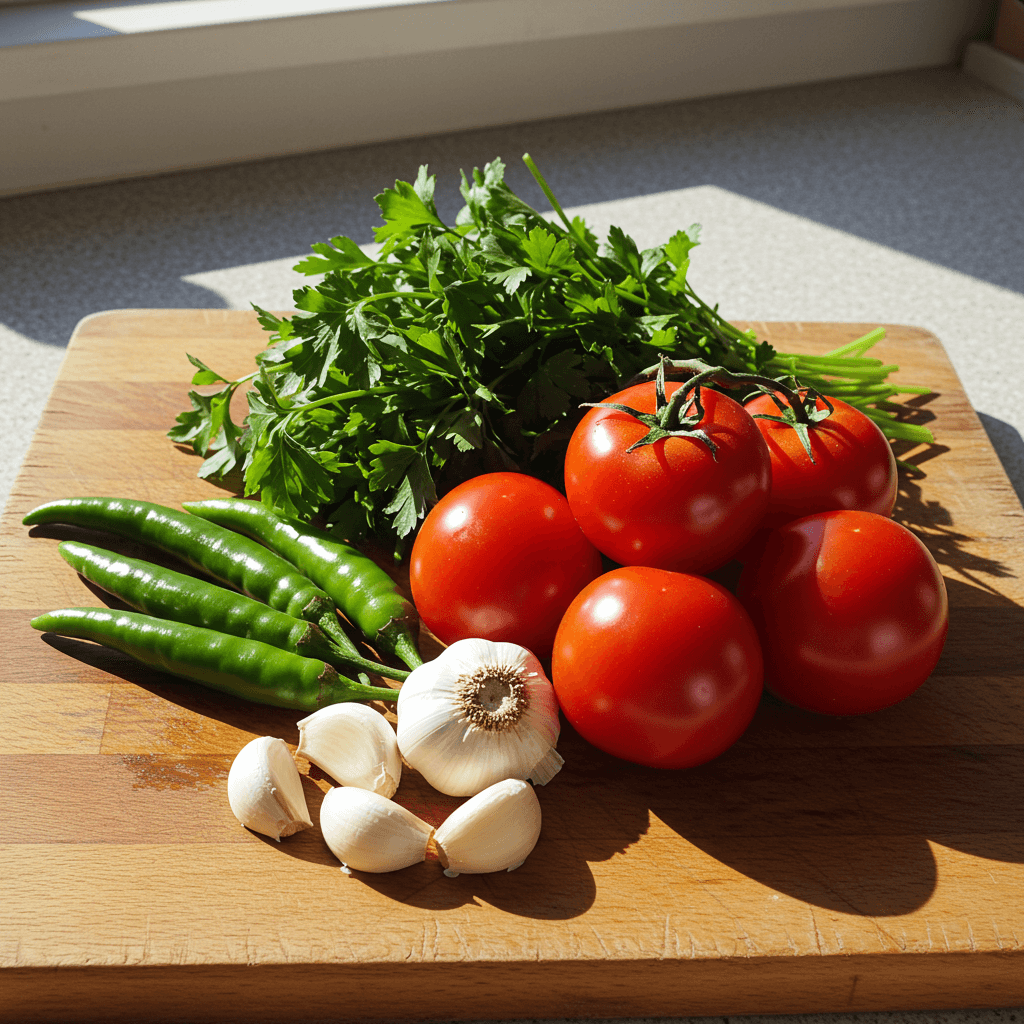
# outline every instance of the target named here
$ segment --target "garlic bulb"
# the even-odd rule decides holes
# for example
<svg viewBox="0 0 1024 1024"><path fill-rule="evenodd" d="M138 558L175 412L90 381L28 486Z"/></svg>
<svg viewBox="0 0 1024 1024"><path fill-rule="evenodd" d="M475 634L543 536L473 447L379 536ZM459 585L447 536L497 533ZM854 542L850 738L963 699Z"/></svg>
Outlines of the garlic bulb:
<svg viewBox="0 0 1024 1024"><path fill-rule="evenodd" d="M368 790L351 787L338 787L330 790L325 797L320 812L320 824L327 845L344 866L367 872L389 872L424 861L428 842L433 830L430 825L397 803Z"/></svg>
<svg viewBox="0 0 1024 1024"><path fill-rule="evenodd" d="M231 809L242 825L279 841L282 836L289 836L313 825L308 812L300 775L287 745L280 739L267 736L253 739L236 755L228 775L228 797Z"/></svg>
<svg viewBox="0 0 1024 1024"><path fill-rule="evenodd" d="M298 755L305 757L344 786L362 788L389 798L396 792L401 776L402 765L394 730L382 715L362 703L343 703L327 706L298 722L299 734Z"/></svg>
<svg viewBox="0 0 1024 1024"><path fill-rule="evenodd" d="M490 786L454 811L435 832L433 839L446 875L453 877L460 873L483 873L504 870L510 871L520 866L536 845L541 830L541 808L533 787L526 781L509 779Z"/></svg>
<svg viewBox="0 0 1024 1024"><path fill-rule="evenodd" d="M564 762L554 749L559 733L558 707L553 688L535 655L515 644L477 639L463 639L446 648L438 658L415 669L403 683L397 703L399 749L409 765L419 771L431 786L451 796L472 796L499 781L512 778L546 784L557 772Z"/></svg>

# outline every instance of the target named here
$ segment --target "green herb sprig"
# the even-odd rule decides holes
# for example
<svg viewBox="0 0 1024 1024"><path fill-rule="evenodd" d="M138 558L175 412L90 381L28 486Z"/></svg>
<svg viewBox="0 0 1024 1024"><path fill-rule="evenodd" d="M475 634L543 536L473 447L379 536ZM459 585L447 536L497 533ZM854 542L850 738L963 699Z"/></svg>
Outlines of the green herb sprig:
<svg viewBox="0 0 1024 1024"><path fill-rule="evenodd" d="M229 381L193 356L194 385L222 384L214 394L190 393L191 405L167 436L206 457L198 476L218 478L236 469L244 473L245 491L287 516L305 520L325 511L334 530L354 543L371 533L403 542L443 490L477 473L498 469L521 469L560 484L562 457L582 404L601 400L638 375L655 371L663 355L673 360L698 359L742 373L794 377L800 385L840 397L872 417L889 437L927 443L931 432L896 420L885 404L893 395L929 391L887 383L892 367L864 354L884 333L881 329L823 356L780 354L750 331L739 331L696 295L687 279L691 251L699 242L699 225L677 231L665 244L641 251L625 231L612 226L602 246L581 218L569 219L528 154L523 159L559 218L551 221L510 191L499 159L461 179L464 206L451 226L440 220L434 201L435 178L422 166L414 183L399 181L376 198L385 223L375 231L380 250L375 259L344 235L316 245L295 270L323 280L294 292L297 314L283 319L254 306L271 339L250 375ZM248 414L240 427L231 420L228 404L238 387L251 380Z"/></svg>

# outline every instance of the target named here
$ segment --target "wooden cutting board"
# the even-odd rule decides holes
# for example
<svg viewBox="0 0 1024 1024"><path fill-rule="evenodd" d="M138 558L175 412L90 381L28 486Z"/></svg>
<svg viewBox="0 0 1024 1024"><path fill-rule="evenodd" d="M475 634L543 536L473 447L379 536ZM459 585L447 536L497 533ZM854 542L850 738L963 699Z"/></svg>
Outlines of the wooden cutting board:
<svg viewBox="0 0 1024 1024"><path fill-rule="evenodd" d="M846 721L811 716L766 698L743 740L712 764L684 772L647 771L601 756L568 730L560 744L566 768L539 793L545 818L540 842L523 867L511 874L446 878L436 860L385 876L344 875L315 829L277 844L239 828L227 805L225 779L232 757L249 738L269 733L295 744L298 713L249 705L152 672L94 645L43 637L27 625L32 614L62 606L103 603L58 556L56 544L75 530L21 527L22 514L50 498L92 494L130 496L170 505L223 493L195 476L199 460L163 436L187 401L190 351L227 376L245 373L265 338L249 312L131 310L98 314L80 323L2 523L0 641L7 669L0 678L4 824L0 883L0 1012L5 1020L211 1020L588 1017L1018 1006L1024 998L1024 514L939 342L923 330L894 326L875 352L936 393L908 402L908 415L932 427L938 443L900 451L928 475L902 478L896 516L924 540L943 569L952 608L948 644L933 678L898 708ZM757 323L758 333L783 349L825 352L875 325ZM459 802L435 795L409 770L396 798L436 825ZM301 762L314 821L327 783Z"/></svg>

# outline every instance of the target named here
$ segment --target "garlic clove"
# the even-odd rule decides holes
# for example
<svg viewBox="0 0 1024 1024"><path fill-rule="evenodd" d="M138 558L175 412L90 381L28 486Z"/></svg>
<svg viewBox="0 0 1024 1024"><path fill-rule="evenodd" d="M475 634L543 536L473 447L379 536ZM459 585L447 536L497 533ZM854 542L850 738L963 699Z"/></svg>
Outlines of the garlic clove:
<svg viewBox="0 0 1024 1024"><path fill-rule="evenodd" d="M400 805L372 791L351 787L338 787L330 790L325 797L320 812L320 826L328 846L343 865L361 871L377 873L399 870L425 860L428 842L433 831L431 826Z"/></svg>
<svg viewBox="0 0 1024 1024"><path fill-rule="evenodd" d="M510 778L547 783L564 763L554 748L559 734L558 706L552 686L535 655L517 644L466 638L449 646L437 658L414 670L402 685L397 703L399 748L405 760L437 790L452 796L472 796L498 782Z"/></svg>
<svg viewBox="0 0 1024 1024"><path fill-rule="evenodd" d="M298 722L300 732L297 753L315 764L343 786L364 789L389 798L396 792L401 776L402 764L395 732L384 716L363 704L344 703L327 706Z"/></svg>
<svg viewBox="0 0 1024 1024"><path fill-rule="evenodd" d="M446 875L452 877L460 873L484 873L518 868L535 846L541 830L541 807L533 787L525 781L508 779L491 786L469 800L453 812L435 832L433 839Z"/></svg>
<svg viewBox="0 0 1024 1024"><path fill-rule="evenodd" d="M266 736L253 739L236 755L228 774L228 798L232 811L241 824L256 832L278 840L312 826L299 773L288 747L281 739Z"/></svg>

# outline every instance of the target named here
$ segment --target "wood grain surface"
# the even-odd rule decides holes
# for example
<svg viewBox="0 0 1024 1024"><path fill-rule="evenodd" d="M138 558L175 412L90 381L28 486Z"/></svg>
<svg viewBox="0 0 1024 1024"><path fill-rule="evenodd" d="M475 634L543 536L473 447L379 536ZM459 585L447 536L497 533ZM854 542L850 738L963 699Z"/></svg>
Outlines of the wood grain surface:
<svg viewBox="0 0 1024 1024"><path fill-rule="evenodd" d="M642 1016L1012 1006L1024 1004L1024 514L938 340L920 329L892 326L876 354L901 366L900 378L935 391L907 402L906 415L933 428L937 444L899 450L927 475L902 475L896 517L922 537L944 571L952 611L948 644L932 680L897 708L850 720L814 717L765 698L746 736L713 763L683 772L657 772L613 761L564 731L565 769L539 794L545 818L540 843L521 869L508 874L446 878L435 860L386 876L344 875L315 828L277 844L240 828L227 805L225 779L234 753L253 736L271 734L296 744L298 713L246 704L151 671L95 645L40 635L27 624L34 613L69 605L105 603L57 554L57 541L85 533L57 526L26 530L19 520L49 498L94 494L129 496L171 505L224 492L195 476L199 460L164 436L187 400L190 351L226 375L245 374L265 337L247 312L129 310L94 315L80 324L4 517L0 539L0 643L5 652L0 743L5 820L0 868L0 1016L10 1021L364 1019ZM825 352L876 325L755 323L758 333L783 349ZM409 769L395 798L436 825L460 802L434 793ZM299 760L314 822L328 781Z"/></svg>

